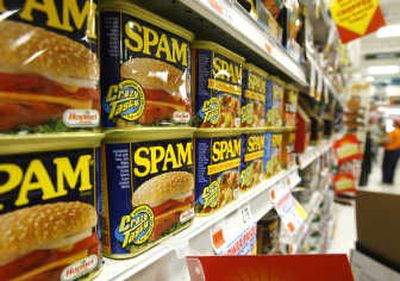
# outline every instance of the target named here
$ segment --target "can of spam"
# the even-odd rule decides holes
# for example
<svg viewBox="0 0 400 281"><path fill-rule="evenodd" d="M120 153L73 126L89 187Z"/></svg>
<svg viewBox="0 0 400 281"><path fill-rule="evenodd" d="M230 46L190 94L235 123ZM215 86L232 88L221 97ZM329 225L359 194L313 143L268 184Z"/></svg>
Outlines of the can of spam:
<svg viewBox="0 0 400 281"><path fill-rule="evenodd" d="M239 177L240 169L241 139L241 134L239 130L225 129L199 129L195 134L195 159L196 163L195 168L195 211L197 215L204 215L209 214L237 198L239 189L240 181Z"/></svg>
<svg viewBox="0 0 400 281"><path fill-rule="evenodd" d="M282 168L287 168L291 166L295 163L295 146L296 134L293 130L292 132L284 132L282 138L282 153L281 164Z"/></svg>
<svg viewBox="0 0 400 281"><path fill-rule="evenodd" d="M194 101L194 110L193 125L197 127L206 128L229 128L240 127L240 106L242 90L242 69L244 58L225 48L215 43L207 41L195 41L193 44L193 59L194 63L193 72L193 88L195 92Z"/></svg>
<svg viewBox="0 0 400 281"><path fill-rule="evenodd" d="M267 100L269 96L271 98L271 102L267 102L266 107L266 126L279 127L283 126L284 110L284 82L278 78L274 76L269 76L267 83Z"/></svg>
<svg viewBox="0 0 400 281"><path fill-rule="evenodd" d="M285 126L289 126L293 127L296 126L296 115L298 102L299 90L295 86L290 84L286 84L285 87L284 108L284 120Z"/></svg>
<svg viewBox="0 0 400 281"><path fill-rule="evenodd" d="M267 93L267 73L261 69L251 64L245 63L243 70L243 89L241 99L241 127L264 127L265 123L265 108Z"/></svg>
<svg viewBox="0 0 400 281"><path fill-rule="evenodd" d="M101 3L100 14L100 27L101 41L100 48L101 60L102 124L103 128L117 128L151 126L164 126L189 125L192 110L191 97L191 42L194 38L194 34L160 17L134 5L128 1L116 0L106 0Z"/></svg>
<svg viewBox="0 0 400 281"><path fill-rule="evenodd" d="M263 161L263 177L268 178L278 173L281 169L281 159L282 151L281 153L282 139L282 133L278 133L266 132L265 135L264 156Z"/></svg>
<svg viewBox="0 0 400 281"><path fill-rule="evenodd" d="M110 130L107 134L103 145L104 193L104 206L102 231L103 243L103 252L106 256L119 259L135 256L145 251L171 235L189 226L194 216L194 187L193 164L193 151L192 142L194 129L187 127L179 128L165 127L156 129L148 128L129 130Z"/></svg>
<svg viewBox="0 0 400 281"><path fill-rule="evenodd" d="M102 263L99 230L101 208L100 193L101 182L100 165L100 144L103 133L68 133L19 136L5 136L0 139L0 275L2 280L83 280L93 279L99 271Z"/></svg>
<svg viewBox="0 0 400 281"><path fill-rule="evenodd" d="M55 0L39 1L19 0L17 1L0 1L0 133L11 134L45 133L62 132L84 129L92 130L100 125L99 65L97 54L97 43L96 18L97 0L79 0L61 1Z"/></svg>
<svg viewBox="0 0 400 281"><path fill-rule="evenodd" d="M260 182L260 178L263 171L263 162L265 142L265 133L263 129L249 128L242 133L241 138L241 155L240 178L240 190L243 191L250 189L256 185Z"/></svg>

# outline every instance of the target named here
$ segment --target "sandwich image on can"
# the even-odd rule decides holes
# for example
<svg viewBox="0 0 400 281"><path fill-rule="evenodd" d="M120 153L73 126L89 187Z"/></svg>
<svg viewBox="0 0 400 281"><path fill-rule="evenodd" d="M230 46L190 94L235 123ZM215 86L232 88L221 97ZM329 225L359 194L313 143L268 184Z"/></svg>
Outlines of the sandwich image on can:
<svg viewBox="0 0 400 281"><path fill-rule="evenodd" d="M101 256L98 217L100 213L100 189L101 183L99 150L102 133L63 133L59 136L55 134L29 135L25 137L7 135L0 138L0 280L38 281L43 280L91 280L97 275L101 266Z"/></svg>
<svg viewBox="0 0 400 281"><path fill-rule="evenodd" d="M104 216L102 223L103 252L108 257L120 259L135 256L147 250L169 236L189 226L194 216L194 184L192 146L193 128L165 128L155 130L151 128L139 128L127 130L115 130L107 132L105 142L103 146L104 156L104 186Z"/></svg>
<svg viewBox="0 0 400 281"><path fill-rule="evenodd" d="M62 202L39 205L22 209L9 213L0 216L0 275L3 280L71 280L68 276L78 277L68 272L68 265L83 260L89 270L95 268L99 262L98 258L100 249L98 235L92 230L97 224L97 215L96 210L93 206L86 203L76 202ZM70 266L70 271L74 273L74 268ZM82 264L78 262L77 267Z"/></svg>
<svg viewBox="0 0 400 281"><path fill-rule="evenodd" d="M69 5L63 5L63 1L50 0L45 4L33 4L28 1L5 1L0 7L0 74L0 133L45 133L76 130L84 128L88 129L98 127L100 120L99 62L96 54L97 50L96 19L96 0L71 0ZM64 20L69 22L67 27L60 23ZM80 10L86 2L84 10Z"/></svg>
<svg viewBox="0 0 400 281"><path fill-rule="evenodd" d="M194 37L192 33L164 19L126 1L106 1L102 3L100 16L101 26L101 40L100 51L101 55L102 123L104 128L121 128L128 127L189 125L191 117L191 42Z"/></svg>

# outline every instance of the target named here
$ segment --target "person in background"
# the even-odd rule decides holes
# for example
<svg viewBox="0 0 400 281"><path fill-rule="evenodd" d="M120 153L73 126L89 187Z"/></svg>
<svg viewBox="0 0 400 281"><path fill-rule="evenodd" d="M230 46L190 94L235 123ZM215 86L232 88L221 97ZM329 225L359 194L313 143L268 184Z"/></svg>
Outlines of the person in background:
<svg viewBox="0 0 400 281"><path fill-rule="evenodd" d="M393 123L395 129L386 135L385 140L383 164L382 167L383 183L393 185L395 176L396 165L400 156L400 119L396 119Z"/></svg>

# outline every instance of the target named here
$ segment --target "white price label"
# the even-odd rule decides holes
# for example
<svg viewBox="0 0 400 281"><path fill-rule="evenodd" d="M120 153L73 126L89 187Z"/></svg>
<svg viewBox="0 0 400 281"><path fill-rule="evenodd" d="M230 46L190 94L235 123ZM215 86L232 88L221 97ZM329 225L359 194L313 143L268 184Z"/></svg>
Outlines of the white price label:
<svg viewBox="0 0 400 281"><path fill-rule="evenodd" d="M249 223L250 223L254 220L253 219L250 207L248 204L241 209L241 215L243 224L246 225Z"/></svg>

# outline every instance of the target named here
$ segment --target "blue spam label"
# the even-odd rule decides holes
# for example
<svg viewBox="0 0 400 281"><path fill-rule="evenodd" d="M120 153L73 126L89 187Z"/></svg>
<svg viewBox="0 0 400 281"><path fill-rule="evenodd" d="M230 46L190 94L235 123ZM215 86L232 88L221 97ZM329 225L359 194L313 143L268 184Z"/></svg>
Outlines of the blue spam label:
<svg viewBox="0 0 400 281"><path fill-rule="evenodd" d="M265 125L268 126L272 126L272 116L273 98L273 81L271 80L267 80L266 96L265 107Z"/></svg>
<svg viewBox="0 0 400 281"><path fill-rule="evenodd" d="M194 188L192 138L153 141L130 143L104 144L105 156L105 167L107 180L105 188L106 195L105 199L108 211L104 214L103 237L103 250L106 256L124 257L137 255L155 245L163 239L189 225L194 215Z"/></svg>
<svg viewBox="0 0 400 281"><path fill-rule="evenodd" d="M260 180L261 173L263 172L263 162L265 143L265 133L250 133L248 134L242 134L241 137L242 146L241 151L240 181L240 190L246 190L251 188L255 186Z"/></svg>
<svg viewBox="0 0 400 281"><path fill-rule="evenodd" d="M190 42L179 36L127 13L116 11L102 11L100 17L102 23L100 29L101 39L100 50L101 58L102 126L107 128L137 126L188 125L191 117L191 49Z"/></svg>
<svg viewBox="0 0 400 281"><path fill-rule="evenodd" d="M66 223L74 223L78 211L81 216L99 217L101 213L101 197L100 193L101 183L99 148L84 148L80 149L51 151L0 156L0 227L1 231L6 231L5 226L10 224L10 220L15 214L15 221L17 225L26 226L20 228L18 237L9 237L9 239L19 239L30 234L36 227L25 225L35 212L36 223L42 221L50 221L64 228ZM84 267L73 274L75 281L81 277L87 277L90 272L101 268L100 239L99 235L100 219L96 219L90 226L91 234L74 243L87 246L82 257L66 263L64 261L59 269L59 274L66 273L65 269L75 266L86 259L90 259L90 267ZM47 259L37 258L35 266L26 269L12 265L19 260L12 260L0 267L0 271L7 275L2 277L12 276L16 278L27 275L37 268L44 266L48 263ZM57 236L59 232L56 227L48 227L47 237ZM71 244L71 248L63 248L65 255L75 255L73 244ZM53 262L61 262L61 258L55 258ZM33 249L39 253L42 248Z"/></svg>
<svg viewBox="0 0 400 281"><path fill-rule="evenodd" d="M276 127L283 126L284 104L284 88L281 84L276 81L268 79L267 84L267 92L266 107L265 105L266 111L265 115L266 121L266 126L272 126Z"/></svg>
<svg viewBox="0 0 400 281"><path fill-rule="evenodd" d="M277 173L281 170L281 164L282 134L271 133L267 132L265 135L264 157L263 164L264 166L263 173L265 177L270 177Z"/></svg>
<svg viewBox="0 0 400 281"><path fill-rule="evenodd" d="M243 69L243 90L241 98L241 127L263 127L265 124L265 118L267 90L267 80L253 71L247 69Z"/></svg>
<svg viewBox="0 0 400 281"><path fill-rule="evenodd" d="M210 213L222 207L237 197L240 182L239 175L241 147L241 136L234 136L232 137L226 137L204 138L200 137L196 138L195 153L196 164L195 173L195 183L196 187L195 198L195 211L199 214L205 214Z"/></svg>
<svg viewBox="0 0 400 281"><path fill-rule="evenodd" d="M227 128L240 127L240 98L242 91L242 64L234 61L224 56L209 50L199 49L194 51L196 66L196 83L195 110L194 125L198 127L209 128L209 127L222 128Z"/></svg>

